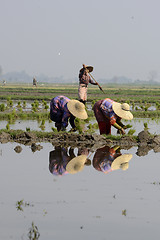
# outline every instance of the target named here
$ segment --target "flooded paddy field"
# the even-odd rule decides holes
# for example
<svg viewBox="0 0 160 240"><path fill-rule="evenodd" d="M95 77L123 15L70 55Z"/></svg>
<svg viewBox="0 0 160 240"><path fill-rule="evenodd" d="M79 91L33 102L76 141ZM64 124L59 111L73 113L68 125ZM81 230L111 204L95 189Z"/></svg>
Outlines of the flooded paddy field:
<svg viewBox="0 0 160 240"><path fill-rule="evenodd" d="M160 196L160 178L159 174L160 164L160 153L156 153L151 150L147 155L139 157L137 154L137 147L133 147L128 150L120 149L118 153L123 156L130 155L127 167L113 170L104 164L108 156L114 154L110 147L106 146L100 149L90 152L90 149L86 149L67 147L68 148L61 147L57 148L50 143L39 143L42 147L40 151L33 152L30 146L15 143L8 143L0 144L0 190L1 194L0 203L0 239L6 240L11 239L55 239L59 240L64 239L126 239L156 239L159 234ZM66 171L67 163L72 161L78 155L82 155L86 154L90 160L90 164L84 165L83 163L83 168L77 168L77 172L72 173ZM19 153L14 150L18 144L22 148ZM61 168L56 168L58 163Z"/></svg>
<svg viewBox="0 0 160 240"><path fill-rule="evenodd" d="M0 201L0 239L6 240L13 239L28 240L45 239L49 240L76 239L91 239L110 240L121 239L126 240L131 239L156 239L159 234L160 196L160 177L159 173L160 165L160 151L159 147L160 139L156 139L157 143L156 147L146 146L143 140L143 134L141 144L123 148L123 146L111 145L104 145L98 148L85 146L93 136L89 139L87 134L87 138L82 145L78 142L74 141L74 145L70 145L60 138L57 145L52 142L36 140L37 148L33 148L32 145L23 144L17 140L17 142L8 140L0 142L0 190L1 194ZM39 89L37 88L33 97L33 89L7 89L1 89L3 95L5 100L1 100L0 104L4 103L6 108L4 111L29 112L45 112L49 113L49 101L53 96L61 94L62 89ZM134 106L140 112L144 106L151 112L156 112L160 108L159 97L159 90L152 91L144 90L116 90L112 89L107 96L118 101L137 100ZM41 119L24 119L16 117L12 119L5 118L1 118L0 125L0 129L7 129L7 125L9 125L10 130L14 130L51 132L56 125L46 117L42 130L41 124L44 114ZM136 117L131 121L123 121L124 124L130 124L135 131L133 135L137 135L147 126L150 133L155 135L160 133L160 118L153 115L153 117ZM99 92L91 88L88 93L89 99L104 99L104 94L99 95ZM63 88L63 94L71 98L77 98L76 88L70 90ZM84 131L88 129L89 124L94 125L96 122L94 117L92 116L87 124L87 121L84 126ZM7 95L12 93L13 101L7 106ZM92 111L92 103L87 104L88 113ZM116 129L112 128L112 134L117 136ZM40 103L37 107L33 99L37 99ZM94 127L94 133L99 134L99 130ZM46 99L47 102L42 102L41 98ZM71 129L68 125L67 132ZM150 100L151 105L147 105ZM65 133L66 138L69 136ZM20 96L21 100L17 100Z"/></svg>
<svg viewBox="0 0 160 240"><path fill-rule="evenodd" d="M15 120L14 122L10 124L10 129L16 130L20 129L24 131L27 129L25 128L30 128L31 132L32 130L39 131L48 132L52 131L53 126L55 129L55 123L48 120L45 120L45 126L42 130L41 125L41 121L33 120ZM128 124L128 122L132 125L132 129L136 130L134 134L136 135L141 131L144 129L144 124L147 123L149 131L152 134L160 134L160 119L153 119L153 120L149 118L135 118L131 121L126 121L122 120L122 121L124 124ZM0 129L5 129L8 122L7 120L1 120L0 127ZM95 118L92 118L90 122L85 124L85 128L87 131L89 123L90 124L95 124L96 122ZM116 129L112 127L112 131L111 129L113 135L116 135L117 130ZM94 129L94 132L98 134L99 134L99 130L98 129ZM70 124L67 128L67 132L68 131L71 129ZM125 131L128 132L128 130Z"/></svg>

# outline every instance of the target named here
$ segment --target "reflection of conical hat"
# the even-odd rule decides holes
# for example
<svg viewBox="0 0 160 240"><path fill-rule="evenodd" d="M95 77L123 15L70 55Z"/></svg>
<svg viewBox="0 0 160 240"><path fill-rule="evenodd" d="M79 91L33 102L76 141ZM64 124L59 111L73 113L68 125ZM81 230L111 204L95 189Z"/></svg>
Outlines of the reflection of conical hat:
<svg viewBox="0 0 160 240"><path fill-rule="evenodd" d="M120 168L124 170L128 169L128 165L129 167L128 163L131 159L133 155L131 154L124 154L118 157L113 161L111 165L111 169L114 170L120 169Z"/></svg>
<svg viewBox="0 0 160 240"><path fill-rule="evenodd" d="M93 70L93 67L91 66L85 66L86 69L90 72L94 71ZM84 69L83 67L81 70L80 68L80 72Z"/></svg>
<svg viewBox="0 0 160 240"><path fill-rule="evenodd" d="M88 117L87 113L85 109L85 105L81 102L77 100L70 100L67 104L68 110L76 117L82 119L87 119Z"/></svg>
<svg viewBox="0 0 160 240"><path fill-rule="evenodd" d="M130 106L126 103L121 104L116 102L113 102L112 106L113 110L116 114L117 115L123 119L130 120L134 119L133 118L133 116L131 112L130 111Z"/></svg>
<svg viewBox="0 0 160 240"><path fill-rule="evenodd" d="M69 162L66 167L66 171L71 174L74 174L78 172L83 170L85 162L86 162L87 156L85 155L81 155L79 156L74 158L70 161Z"/></svg>

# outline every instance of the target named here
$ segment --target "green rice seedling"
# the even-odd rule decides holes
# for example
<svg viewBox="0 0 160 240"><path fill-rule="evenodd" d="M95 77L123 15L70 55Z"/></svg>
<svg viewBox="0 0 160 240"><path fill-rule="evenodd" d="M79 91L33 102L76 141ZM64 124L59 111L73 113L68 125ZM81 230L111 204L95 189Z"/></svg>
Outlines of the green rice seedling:
<svg viewBox="0 0 160 240"><path fill-rule="evenodd" d="M22 207L24 204L23 200L18 201L16 202L16 206L17 210L23 211L23 208Z"/></svg>
<svg viewBox="0 0 160 240"><path fill-rule="evenodd" d="M34 102L35 107L38 108L39 106L39 102L40 101L36 100Z"/></svg>
<svg viewBox="0 0 160 240"><path fill-rule="evenodd" d="M10 130L10 126L9 123L7 123L6 128L7 132L8 131Z"/></svg>
<svg viewBox="0 0 160 240"><path fill-rule="evenodd" d="M19 118L22 119L27 119L27 114L22 112L19 114Z"/></svg>
<svg viewBox="0 0 160 240"><path fill-rule="evenodd" d="M17 106L17 108L20 108L21 107L21 103L22 102L18 101Z"/></svg>
<svg viewBox="0 0 160 240"><path fill-rule="evenodd" d="M91 119L91 117L86 118L88 119L83 120L85 123L89 123Z"/></svg>
<svg viewBox="0 0 160 240"><path fill-rule="evenodd" d="M40 125L41 130L45 130L45 126L44 125Z"/></svg>
<svg viewBox="0 0 160 240"><path fill-rule="evenodd" d="M93 124L91 124L91 123L87 126L88 130L87 132L92 133L94 133L96 128L97 130L98 128L98 124L97 123Z"/></svg>
<svg viewBox="0 0 160 240"><path fill-rule="evenodd" d="M148 123L145 122L144 125L144 130L148 130L149 128L148 127Z"/></svg>
<svg viewBox="0 0 160 240"><path fill-rule="evenodd" d="M76 118L75 120L75 124L76 128L80 135L83 131L80 119Z"/></svg>
<svg viewBox="0 0 160 240"><path fill-rule="evenodd" d="M26 132L30 132L30 127L26 127Z"/></svg>
<svg viewBox="0 0 160 240"><path fill-rule="evenodd" d="M40 121L41 121L43 116L42 115L40 112L37 116L37 120Z"/></svg>
<svg viewBox="0 0 160 240"><path fill-rule="evenodd" d="M137 130L131 129L128 131L128 135L130 136L133 135L136 131Z"/></svg>
<svg viewBox="0 0 160 240"><path fill-rule="evenodd" d="M45 119L42 119L41 125L45 125Z"/></svg>
<svg viewBox="0 0 160 240"><path fill-rule="evenodd" d="M31 104L32 108L32 112L37 112L37 109L34 103Z"/></svg>
<svg viewBox="0 0 160 240"><path fill-rule="evenodd" d="M86 127L89 129L92 129L92 124L90 124Z"/></svg>
<svg viewBox="0 0 160 240"><path fill-rule="evenodd" d="M1 112L5 111L5 104L3 103L1 104L0 105L0 110Z"/></svg>
<svg viewBox="0 0 160 240"><path fill-rule="evenodd" d="M40 127L43 131L45 128L45 119L42 119L42 121Z"/></svg>
<svg viewBox="0 0 160 240"><path fill-rule="evenodd" d="M126 126L125 124L126 129L131 128L133 126L129 124L127 124Z"/></svg>
<svg viewBox="0 0 160 240"><path fill-rule="evenodd" d="M40 236L40 234L36 225L35 226L33 221L32 224L32 225L30 229L29 230L28 234L28 238L32 240L38 240Z"/></svg>
<svg viewBox="0 0 160 240"><path fill-rule="evenodd" d="M149 104L145 104L144 110L147 111L148 111L148 110L151 105L152 104L147 103Z"/></svg>
<svg viewBox="0 0 160 240"><path fill-rule="evenodd" d="M160 103L156 102L156 110L160 110Z"/></svg>
<svg viewBox="0 0 160 240"><path fill-rule="evenodd" d="M44 100L42 100L42 104L43 106L47 105L47 102Z"/></svg>
<svg viewBox="0 0 160 240"><path fill-rule="evenodd" d="M13 101L11 99L9 102L10 107L14 106L13 105Z"/></svg>
<svg viewBox="0 0 160 240"><path fill-rule="evenodd" d="M96 100L93 100L91 103L91 106L93 110L93 107L96 102Z"/></svg>
<svg viewBox="0 0 160 240"><path fill-rule="evenodd" d="M23 108L26 108L26 101L23 101Z"/></svg>
<svg viewBox="0 0 160 240"><path fill-rule="evenodd" d="M13 101L10 99L11 100L7 100L7 105L8 107L12 107L13 105Z"/></svg>
<svg viewBox="0 0 160 240"><path fill-rule="evenodd" d="M17 109L13 108L12 113L14 116L16 114L16 110Z"/></svg>
<svg viewBox="0 0 160 240"><path fill-rule="evenodd" d="M122 215L126 216L127 214L127 210L125 209L123 210L122 211Z"/></svg>
<svg viewBox="0 0 160 240"><path fill-rule="evenodd" d="M22 113L23 111L22 107L21 106L18 110L20 110L18 111Z"/></svg>
<svg viewBox="0 0 160 240"><path fill-rule="evenodd" d="M51 128L53 132L57 132L57 129L53 127Z"/></svg>
<svg viewBox="0 0 160 240"><path fill-rule="evenodd" d="M12 113L9 113L8 116L8 122L9 124L13 123L14 119L14 117Z"/></svg>
<svg viewBox="0 0 160 240"><path fill-rule="evenodd" d="M47 103L44 107L45 110L49 109L49 105L48 107Z"/></svg>
<svg viewBox="0 0 160 240"><path fill-rule="evenodd" d="M49 123L52 123L52 121L49 117L48 121L49 119Z"/></svg>
<svg viewBox="0 0 160 240"><path fill-rule="evenodd" d="M7 97L7 101L8 103L11 99L11 97Z"/></svg>

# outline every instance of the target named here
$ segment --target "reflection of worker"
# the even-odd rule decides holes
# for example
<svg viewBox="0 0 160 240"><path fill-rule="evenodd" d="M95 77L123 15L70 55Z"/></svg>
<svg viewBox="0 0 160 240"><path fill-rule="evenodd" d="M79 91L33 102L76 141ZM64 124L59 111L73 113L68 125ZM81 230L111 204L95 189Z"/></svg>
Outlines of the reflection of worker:
<svg viewBox="0 0 160 240"><path fill-rule="evenodd" d="M112 170L119 170L117 169L127 170L129 166L129 161L131 160L132 156L132 154L124 154L118 157L112 162L111 167Z"/></svg>
<svg viewBox="0 0 160 240"><path fill-rule="evenodd" d="M63 148L65 147L55 147L55 150L51 151L49 155L49 169L52 174L57 175L63 175L67 173L66 170L66 166L69 161L73 158L75 157L74 152L72 148L69 149L69 154L67 153L67 149Z"/></svg>
<svg viewBox="0 0 160 240"><path fill-rule="evenodd" d="M94 85L96 85L98 84L94 82L90 77L88 73L89 71L90 73L93 69L94 68L90 66L86 66L85 64L83 64L83 68L80 70L79 75L79 86L78 93L79 101L85 104L87 100L87 94L88 84L90 83Z"/></svg>
<svg viewBox="0 0 160 240"><path fill-rule="evenodd" d="M105 173L112 171L111 166L112 162L119 156L121 155L120 148L119 146L115 146L111 148L108 146L107 146L97 149L93 158L93 166L96 170L101 171Z"/></svg>
<svg viewBox="0 0 160 240"><path fill-rule="evenodd" d="M115 126L114 127L119 130L117 132L124 135L126 126L121 122L121 118L122 119L130 120L134 118L133 117L132 113L130 111L130 106L126 103L121 104L112 100L108 98L106 98L95 103L95 104L93 108L96 119L97 120L100 132L100 134L107 134L105 135L111 134L111 126Z"/></svg>
<svg viewBox="0 0 160 240"><path fill-rule="evenodd" d="M83 155L87 156L86 157L85 165L90 166L91 165L91 161L88 156L89 154L89 149L85 147L86 148L82 147L79 147L78 150L78 156Z"/></svg>
<svg viewBox="0 0 160 240"><path fill-rule="evenodd" d="M85 165L87 165L87 166L91 165L91 161L89 160L88 160L86 155L81 155L79 156L78 156L74 158L70 161L68 163L66 167L66 171L71 174L74 174L79 172L83 170Z"/></svg>
<svg viewBox="0 0 160 240"><path fill-rule="evenodd" d="M67 173L71 173L71 174L79 172L79 171L83 170L84 165L88 165L87 166L91 165L91 160L87 158L88 154L86 151L82 151L84 152L83 156L82 154L76 157L75 153L74 155L74 150L73 148L69 148L69 152L66 148L58 146L59 147L55 147L55 150L51 151L49 155L49 169L52 174L57 175L63 175Z"/></svg>
<svg viewBox="0 0 160 240"><path fill-rule="evenodd" d="M50 103L50 116L51 120L55 122L55 126L56 126L58 131L62 130L63 131L65 130L68 125L68 119L69 121L73 131L76 131L76 127L74 122L75 118L76 117L81 119L85 119L88 118L87 112L86 112L84 104L83 104L77 100L71 100L65 96L58 96L54 98L53 98Z"/></svg>

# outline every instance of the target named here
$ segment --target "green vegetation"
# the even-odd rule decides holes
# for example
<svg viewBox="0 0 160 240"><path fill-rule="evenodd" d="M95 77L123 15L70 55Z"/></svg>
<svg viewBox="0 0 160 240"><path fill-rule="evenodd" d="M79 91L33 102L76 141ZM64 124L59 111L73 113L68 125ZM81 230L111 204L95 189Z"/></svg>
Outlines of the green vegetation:
<svg viewBox="0 0 160 240"><path fill-rule="evenodd" d="M55 128L51 129L54 131L50 132L45 132L32 130L31 132L31 130L27 131L33 134L38 138L42 140L45 139L51 139L55 137L56 136L60 137L60 136L64 134L64 132L62 131L58 132ZM0 135L3 132L10 134L11 138L12 140L13 138L13 140L17 138L17 136L18 136L24 133L24 131L19 129L20 130L15 130L11 129L11 130L4 129L0 129ZM107 139L114 140L120 140L122 136L123 135L105 135L104 133L104 137ZM132 139L137 141L138 140L137 136L131 136ZM78 135L77 131L76 133L71 133L67 132L66 134L73 134ZM83 132L80 133L87 134L88 134L87 130L85 133ZM127 133L126 136L128 135Z"/></svg>
<svg viewBox="0 0 160 240"><path fill-rule="evenodd" d="M150 86L145 87L141 86L129 86L123 85L114 87L110 85L107 86L105 85L102 86L105 94L96 86L89 85L88 92L88 101L94 103L99 100L107 97L116 100L114 101L126 102L133 105L133 109L136 103L143 103L143 106L146 105L145 108L149 107L149 103L160 103L160 87L156 85L156 88L149 88ZM33 89L32 87L27 87L24 85L12 86L3 88L2 86L0 89L0 99L3 100L26 100L38 101L39 100L50 101L54 97L58 95L65 95L70 98L74 99L78 99L78 82L74 85L55 85L51 85L47 87L38 87Z"/></svg>
<svg viewBox="0 0 160 240"><path fill-rule="evenodd" d="M64 95L72 99L78 99L78 85L67 85L54 85L46 87L39 87L35 88L22 85L6 87L0 87L0 99L3 100L0 106L0 120L7 120L6 130L9 131L10 129L10 124L13 124L17 120L37 120L40 127L42 131L45 130L45 122L50 120L49 106L50 100L54 97L58 95ZM159 121L158 120L160 117L160 87L149 89L149 87L145 87L135 86L134 89L129 86L119 86L114 88L113 86L102 86L104 91L107 94L104 94L95 86L90 85L88 89L88 98L87 105L86 109L88 114L88 119L84 120L76 119L75 124L76 124L77 132L81 134L85 132L90 134L94 133L97 128L98 130L98 123L92 124L91 121L95 119L93 110L88 110L93 108L94 104L99 100L108 97L116 101L121 102L126 102L130 104L134 118L146 118ZM127 135L131 136L135 133L135 129L130 129L127 134ZM144 129L148 129L147 123L144 123ZM126 128L132 128L132 125L128 124L127 123ZM52 130L55 134L57 131L57 129L53 127ZM30 132L30 128L26 126L26 131Z"/></svg>
<svg viewBox="0 0 160 240"><path fill-rule="evenodd" d="M39 234L38 228L34 223L33 221L32 224L32 225L30 229L29 228L28 237L30 240L38 240L40 236L40 232Z"/></svg>
<svg viewBox="0 0 160 240"><path fill-rule="evenodd" d="M23 211L23 207L29 206L33 206L32 207L34 206L27 202L24 202L23 198L22 200L16 202L16 206L17 210Z"/></svg>

